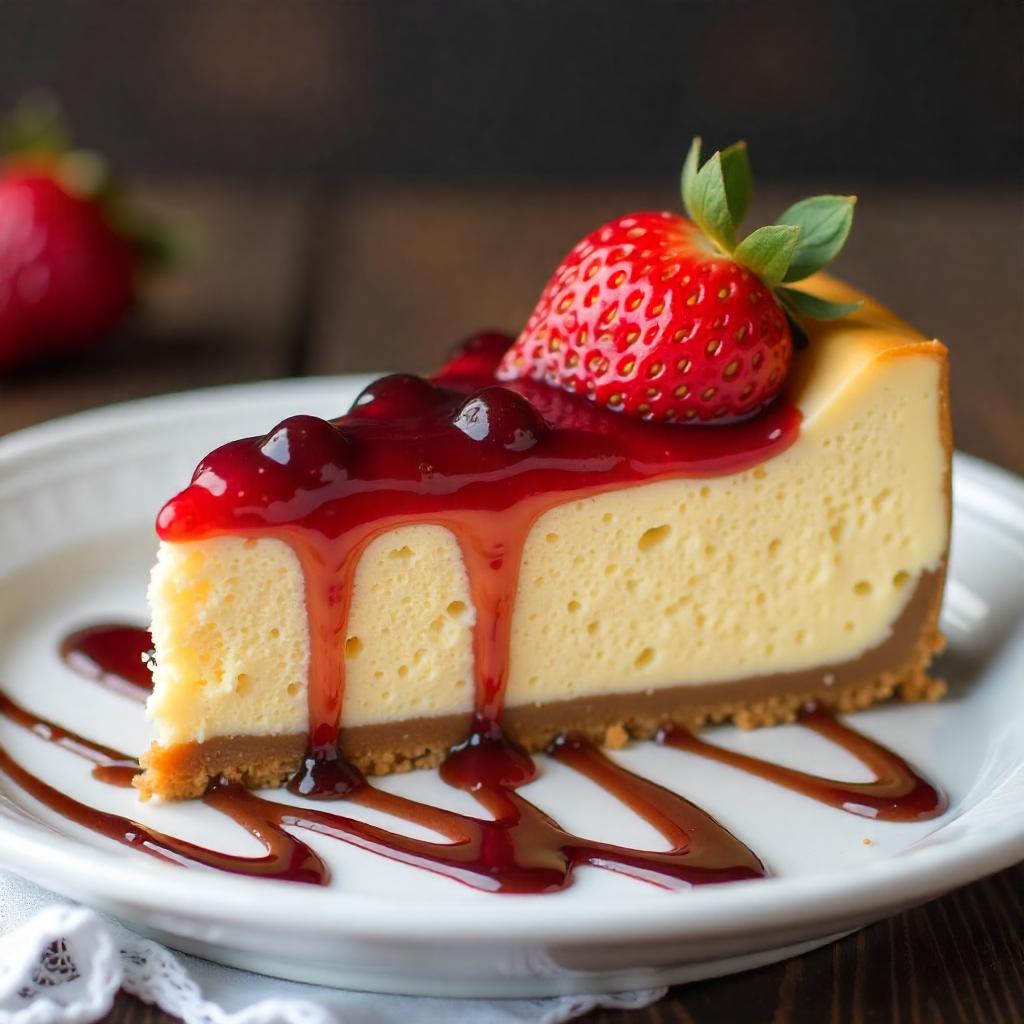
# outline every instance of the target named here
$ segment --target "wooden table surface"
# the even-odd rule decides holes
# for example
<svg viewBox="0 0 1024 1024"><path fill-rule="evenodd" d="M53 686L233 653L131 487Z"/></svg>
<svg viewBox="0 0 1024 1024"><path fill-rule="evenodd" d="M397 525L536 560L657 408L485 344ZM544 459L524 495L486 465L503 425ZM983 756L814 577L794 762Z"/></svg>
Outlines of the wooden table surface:
<svg viewBox="0 0 1024 1024"><path fill-rule="evenodd" d="M193 224L202 237L202 261L150 286L136 319L103 348L59 364L36 367L0 384L0 433L109 402L196 387L285 376L391 369L429 370L459 337L486 326L515 330L524 321L553 266L574 241L602 221L633 208L675 206L675 196L649 187L562 189L420 187L373 184L328 191L153 182L138 191L149 209ZM630 1013L594 1013L591 1022L833 1022L1024 1022L1024 863L802 957L737 976L677 987L656 1007ZM862 187L853 234L837 271L948 344L952 352L952 406L957 446L1024 475L1024 224L1018 195L990 190L959 191ZM763 222L809 188L766 188L752 215ZM124 995L109 1018L122 1024L170 1019Z"/></svg>

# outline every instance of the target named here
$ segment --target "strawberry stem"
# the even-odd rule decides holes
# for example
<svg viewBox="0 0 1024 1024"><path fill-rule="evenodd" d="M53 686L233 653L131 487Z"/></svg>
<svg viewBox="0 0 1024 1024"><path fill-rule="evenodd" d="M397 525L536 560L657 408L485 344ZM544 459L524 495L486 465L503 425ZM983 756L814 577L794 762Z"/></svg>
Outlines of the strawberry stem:
<svg viewBox="0 0 1024 1024"><path fill-rule="evenodd" d="M788 313L816 319L833 319L851 313L860 304L834 303L782 285L802 280L829 265L843 248L851 228L856 196L822 195L803 200L789 207L773 224L755 230L737 243L737 234L748 207L752 188L752 175L745 143L738 142L701 162L702 138L694 137L684 162L681 179L683 202L688 215L719 250L754 273L772 291Z"/></svg>

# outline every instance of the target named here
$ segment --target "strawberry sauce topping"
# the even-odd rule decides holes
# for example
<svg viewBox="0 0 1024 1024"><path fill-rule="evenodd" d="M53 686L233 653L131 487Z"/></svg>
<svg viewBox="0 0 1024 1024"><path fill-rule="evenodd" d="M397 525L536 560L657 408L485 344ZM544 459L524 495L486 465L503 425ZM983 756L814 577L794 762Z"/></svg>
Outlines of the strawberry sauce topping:
<svg viewBox="0 0 1024 1024"><path fill-rule="evenodd" d="M497 334L472 338L431 381L408 375L388 376L369 385L346 415L332 422L309 416L291 416L264 436L232 442L212 452L197 468L191 485L165 505L158 518L158 534L166 541L189 541L225 534L276 537L293 546L305 573L311 642L310 693L311 759L334 760L344 685L344 641L356 566L367 545L380 534L408 524L440 524L453 532L461 547L476 613L474 641L477 725L483 733L500 726L508 662L509 635L521 554L532 524L545 512L569 500L658 479L725 475L748 469L786 449L798 436L800 413L790 404L779 400L754 418L740 423L702 427L642 422L530 380L497 385L493 376L510 340Z"/></svg>

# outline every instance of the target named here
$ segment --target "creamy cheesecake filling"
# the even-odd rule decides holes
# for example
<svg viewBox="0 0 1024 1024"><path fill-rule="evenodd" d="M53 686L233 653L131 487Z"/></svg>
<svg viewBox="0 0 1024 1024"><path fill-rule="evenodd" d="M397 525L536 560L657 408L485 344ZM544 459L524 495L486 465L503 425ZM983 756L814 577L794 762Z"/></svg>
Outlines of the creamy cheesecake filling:
<svg viewBox="0 0 1024 1024"><path fill-rule="evenodd" d="M567 730L596 742L622 743L627 737L648 738L669 722L691 727L731 719L742 725L771 725L794 720L800 708L810 700L843 711L853 711L897 694L907 700L934 699L944 691L943 684L926 676L927 664L942 642L936 626L943 585L942 569L922 575L887 639L852 660L792 672L713 683L673 685L639 694L611 693L506 708L503 725L507 735L530 751L541 750ZM180 799L200 795L210 780L220 775L254 788L276 786L287 780L301 764L308 740L305 728L282 735L225 735L156 747L147 755L142 790ZM471 730L471 709L461 712L345 727L341 734L341 750L350 762L366 773L382 773L436 765Z"/></svg>
<svg viewBox="0 0 1024 1024"><path fill-rule="evenodd" d="M158 654L147 711L155 725L155 738L160 745L206 740L219 735L250 735L306 731L308 724L309 639L305 611L305 586L298 559L288 545L277 540L224 537L197 543L160 545L149 588L154 648Z"/></svg>
<svg viewBox="0 0 1024 1024"><path fill-rule="evenodd" d="M524 553L513 625L507 706L603 693L635 693L672 684L695 684L796 671L824 663L847 661L884 642L922 573L937 568L946 547L945 463L936 409L940 370L932 360L907 360L874 377L851 380L848 393L802 425L801 436L786 452L745 473L709 479L664 481L564 505L545 514L530 534Z"/></svg>

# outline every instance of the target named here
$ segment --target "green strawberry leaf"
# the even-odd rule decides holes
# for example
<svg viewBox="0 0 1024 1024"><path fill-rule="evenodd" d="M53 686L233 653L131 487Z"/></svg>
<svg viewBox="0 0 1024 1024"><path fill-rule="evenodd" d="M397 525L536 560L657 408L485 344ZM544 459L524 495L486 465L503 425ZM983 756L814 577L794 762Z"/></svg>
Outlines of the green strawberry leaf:
<svg viewBox="0 0 1024 1024"><path fill-rule="evenodd" d="M691 216L705 234L727 253L731 251L735 243L735 227L727 199L721 154L717 151L698 171L692 185L692 203Z"/></svg>
<svg viewBox="0 0 1024 1024"><path fill-rule="evenodd" d="M799 290L785 287L777 287L774 294L788 311L813 319L826 321L837 319L850 314L862 306L863 302L843 303L829 301Z"/></svg>
<svg viewBox="0 0 1024 1024"><path fill-rule="evenodd" d="M752 173L745 143L737 142L701 164L702 139L694 136L680 175L683 201L687 214L716 247L752 271L775 291L789 313L820 319L832 319L853 312L860 304L834 303L779 285L799 281L828 265L839 254L850 232L856 196L825 195L803 200L789 207L773 225L757 229L736 245L737 228L747 212L752 189Z"/></svg>
<svg viewBox="0 0 1024 1024"><path fill-rule="evenodd" d="M752 174L746 144L741 141L721 151L721 161L726 197L734 227L738 229L744 218L749 205L752 189Z"/></svg>
<svg viewBox="0 0 1024 1024"><path fill-rule="evenodd" d="M681 180L681 187L684 207L689 216L695 220L693 212L694 200L693 186L699 169L702 140L700 136L695 136L692 141L683 165Z"/></svg>
<svg viewBox="0 0 1024 1024"><path fill-rule="evenodd" d="M69 129L61 108L52 97L44 93L33 93L23 98L0 125L0 149L5 155L58 156L69 149L71 142Z"/></svg>
<svg viewBox="0 0 1024 1024"><path fill-rule="evenodd" d="M784 280L790 282L802 280L829 264L838 254L845 243L850 231L856 197L824 195L805 199L788 208L777 220L778 224L794 225L800 228L800 236Z"/></svg>
<svg viewBox="0 0 1024 1024"><path fill-rule="evenodd" d="M772 225L757 229L741 241L733 253L733 258L748 268L762 280L772 290L781 283L785 276L795 249L798 245L800 228L788 225Z"/></svg>

